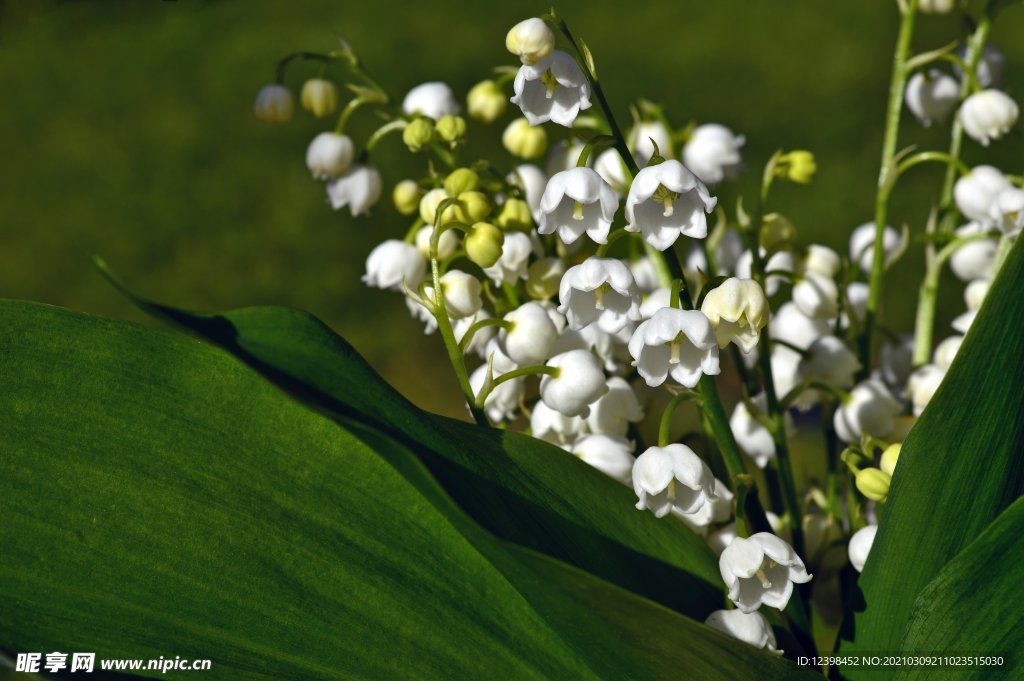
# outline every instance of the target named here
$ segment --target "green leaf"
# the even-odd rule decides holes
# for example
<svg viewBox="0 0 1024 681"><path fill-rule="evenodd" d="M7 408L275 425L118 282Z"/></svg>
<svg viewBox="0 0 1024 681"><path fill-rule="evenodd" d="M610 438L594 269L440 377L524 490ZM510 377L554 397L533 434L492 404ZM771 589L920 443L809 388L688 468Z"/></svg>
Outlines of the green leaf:
<svg viewBox="0 0 1024 681"><path fill-rule="evenodd" d="M190 313L141 299L129 292L100 265L111 281L143 309L226 349L293 395L330 412L347 416L393 434L420 458L449 493L475 520L497 535L569 563L697 619L722 606L724 597L716 558L701 539L675 518L659 519L635 510L633 492L553 445L518 433L481 427L423 412L398 394L350 346L315 317L293 309L269 307L248 308L210 315Z"/></svg>
<svg viewBox="0 0 1024 681"><path fill-rule="evenodd" d="M1024 247L1018 241L1005 262L943 383L904 443L873 549L858 583L863 601L844 632L843 652L891 652L898 649L919 593L949 560L970 542L1024 490L1024 361L1024 308L1019 299L1024 286ZM861 678L862 671L850 668L849 678Z"/></svg>
<svg viewBox="0 0 1024 681"><path fill-rule="evenodd" d="M5 325L0 333L0 415L1 580L0 647L10 652L95 651L99 659L172 657L214 660L204 679L474 678L669 678L682 669L700 669L703 678L728 679L757 672L761 678L789 679L803 671L557 561L505 545L478 527L450 499L404 446L359 424L342 425L308 410L215 348L126 324L28 303L0 302Z"/></svg>
<svg viewBox="0 0 1024 681"><path fill-rule="evenodd" d="M1021 579L1021 558L1024 554L1024 497L1010 506L973 542L948 563L920 593L915 603L909 629L903 640L902 650L906 654L925 652L942 655L1002 656L1003 665L969 668L947 668L940 672L925 668L902 671L896 678L910 681L920 678L932 680L953 679L1020 679L1024 676L1024 583Z"/></svg>

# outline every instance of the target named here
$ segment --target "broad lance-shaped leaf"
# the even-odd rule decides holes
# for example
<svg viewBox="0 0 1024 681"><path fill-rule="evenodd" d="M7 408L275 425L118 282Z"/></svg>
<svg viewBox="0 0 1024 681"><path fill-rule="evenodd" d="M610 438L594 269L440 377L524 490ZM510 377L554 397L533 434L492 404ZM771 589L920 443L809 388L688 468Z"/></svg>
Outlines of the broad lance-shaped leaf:
<svg viewBox="0 0 1024 681"><path fill-rule="evenodd" d="M804 671L562 563L503 544L481 529L456 506L409 451L386 436L355 423L350 429L310 411L214 348L127 324L28 303L2 302L0 341L0 518L0 648L8 652L95 651L99 658L211 658L210 679L483 678L533 679L672 678L691 668L703 678L792 678ZM143 676L165 676L156 670L139 670ZM186 678L195 673L171 673L166 678Z"/></svg>
<svg viewBox="0 0 1024 681"><path fill-rule="evenodd" d="M565 561L700 620L723 603L723 590L715 556L701 539L674 518L660 519L635 511L632 491L552 445L518 433L481 427L427 413L417 408L388 385L347 342L316 318L298 310L274 307L248 308L210 315L186 312L138 298L129 292L98 262L107 277L142 308L228 350L287 391L319 407L393 432L421 458L449 493L473 518L497 535Z"/></svg>
<svg viewBox="0 0 1024 681"><path fill-rule="evenodd" d="M1003 657L1003 664L969 668L948 668L940 672L925 668L900 671L896 679L910 681L921 678L930 681L952 679L982 679L996 681L1024 678L1024 580L1021 579L1021 565L1024 558L1024 498L1020 498L1000 515L979 537L951 560L920 593L914 606L909 629L903 640L902 650L908 654L918 651L931 651L935 654Z"/></svg>
<svg viewBox="0 0 1024 681"><path fill-rule="evenodd" d="M953 557L1024 491L1024 305L1020 296L1024 286L1024 248L1019 240L996 278L943 383L904 442L877 537L858 583L863 601L843 634L842 652L889 652L897 650L907 627L912 605L920 592ZM852 679L870 676L853 667L843 671Z"/></svg>

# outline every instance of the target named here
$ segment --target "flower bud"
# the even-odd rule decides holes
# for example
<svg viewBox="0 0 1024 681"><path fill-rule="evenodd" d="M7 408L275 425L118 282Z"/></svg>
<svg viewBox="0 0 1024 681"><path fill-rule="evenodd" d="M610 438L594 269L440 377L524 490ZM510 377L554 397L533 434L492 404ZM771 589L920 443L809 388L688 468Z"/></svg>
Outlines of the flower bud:
<svg viewBox="0 0 1024 681"><path fill-rule="evenodd" d="M608 391L604 373L596 358L590 351L579 349L559 354L547 361L546 365L558 369L558 375L542 375L540 386L541 399L547 406L567 416L588 416L592 404Z"/></svg>
<svg viewBox="0 0 1024 681"><path fill-rule="evenodd" d="M1018 105L1006 94L998 90L988 89L971 95L962 103L960 111L960 119L965 132L983 146L987 146L991 140L998 140L1016 123L1019 113Z"/></svg>
<svg viewBox="0 0 1024 681"><path fill-rule="evenodd" d="M483 222L475 223L464 241L464 245L468 258L477 265L483 268L489 267L495 264L501 256L504 239L504 235L502 231L493 225Z"/></svg>
<svg viewBox="0 0 1024 681"><path fill-rule="evenodd" d="M810 183L817 169L815 157L811 152L803 150L796 150L783 155L779 159L779 165L776 172L791 181L802 184Z"/></svg>
<svg viewBox="0 0 1024 681"><path fill-rule="evenodd" d="M420 216L425 223L433 225L437 216L437 211L443 201L449 198L447 192L442 188L435 188L427 192L421 199L419 203L419 208Z"/></svg>
<svg viewBox="0 0 1024 681"><path fill-rule="evenodd" d="M503 205L494 223L505 231L518 231L529 232L533 226L532 214L529 206L526 201L521 199L509 198Z"/></svg>
<svg viewBox="0 0 1024 681"><path fill-rule="evenodd" d="M464 141L466 130L466 122L462 117L453 115L446 115L441 117L436 126L435 130L439 139L453 148Z"/></svg>
<svg viewBox="0 0 1024 681"><path fill-rule="evenodd" d="M923 14L949 14L953 9L955 4L955 0L920 0L918 7L919 11Z"/></svg>
<svg viewBox="0 0 1024 681"><path fill-rule="evenodd" d="M257 118L266 123L284 123L291 119L294 111L294 99L290 90L285 86L278 84L270 84L263 87L258 93L254 106L254 112Z"/></svg>
<svg viewBox="0 0 1024 681"><path fill-rule="evenodd" d="M732 610L718 610L710 614L704 623L709 626L757 648L775 652L777 647L776 639L770 625L764 616L759 612L745 613L737 608Z"/></svg>
<svg viewBox="0 0 1024 681"><path fill-rule="evenodd" d="M902 443L895 443L885 449L881 456L880 463L880 470L892 477L901 451Z"/></svg>
<svg viewBox="0 0 1024 681"><path fill-rule="evenodd" d="M348 206L352 216L366 215L379 199L382 191L382 179L378 170L372 166L356 164L350 167L345 173L328 183L327 188L328 200L335 210Z"/></svg>
<svg viewBox="0 0 1024 681"><path fill-rule="evenodd" d="M428 82L417 86L411 89L404 98L402 107L404 112L410 116L419 115L428 117L436 121L445 115L455 115L459 113L459 106L450 87L442 82Z"/></svg>
<svg viewBox="0 0 1024 681"><path fill-rule="evenodd" d="M1005 189L1011 187L1011 183L1000 170L992 166L981 165L972 168L970 172L960 177L955 183L953 193L956 206L964 216L974 221L987 224L991 221L991 212L997 196Z"/></svg>
<svg viewBox="0 0 1024 681"><path fill-rule="evenodd" d="M384 289L401 290L403 284L415 288L426 276L426 260L415 246L395 239L391 239L383 242L372 250L366 262L366 273L361 280L368 286Z"/></svg>
<svg viewBox="0 0 1024 681"><path fill-rule="evenodd" d="M548 57L554 49L556 37L544 21L538 18L529 18L518 23L510 29L506 36L505 44L508 51L520 58L523 64L532 65Z"/></svg>
<svg viewBox="0 0 1024 681"><path fill-rule="evenodd" d="M477 190L480 181L477 173L469 168L459 168L452 171L446 178L444 182L444 188L448 195L457 197L464 192L471 192Z"/></svg>
<svg viewBox="0 0 1024 681"><path fill-rule="evenodd" d="M506 110L508 101L501 89L494 80L485 80L472 87L467 96L467 107L469 115L473 118L485 123L491 123L501 116Z"/></svg>
<svg viewBox="0 0 1024 681"><path fill-rule="evenodd" d="M353 158L354 147L350 137L330 132L324 132L317 135L307 148L306 159L306 164L315 178L324 180L336 178L343 174L350 166Z"/></svg>
<svg viewBox="0 0 1024 681"><path fill-rule="evenodd" d="M861 470L857 473L855 481L857 489L867 498L876 501L885 501L888 494L891 481L891 475L877 468L866 468Z"/></svg>
<svg viewBox="0 0 1024 681"><path fill-rule="evenodd" d="M838 315L839 309L838 299L839 295L838 288L832 278L813 272L809 272L794 285L792 293L793 301L804 315L818 319L833 319Z"/></svg>
<svg viewBox="0 0 1024 681"><path fill-rule="evenodd" d="M447 229L441 233L437 246L437 259L443 260L449 257L458 247L460 243L459 231L455 229ZM431 243L434 229L432 225L426 225L418 230L416 234L415 241L416 246L426 259L430 259L431 253Z"/></svg>
<svg viewBox="0 0 1024 681"><path fill-rule="evenodd" d="M564 262L559 258L550 257L538 260L528 267L526 285L526 291L531 297L537 300L545 300L549 299L558 293L560 282L566 270Z"/></svg>
<svg viewBox="0 0 1024 681"><path fill-rule="evenodd" d="M718 344L721 349L733 342L745 353L751 352L758 342L761 330L768 324L770 315L769 305L760 285L755 280L731 277L709 292L702 301L701 310L714 327Z"/></svg>
<svg viewBox="0 0 1024 681"><path fill-rule="evenodd" d="M483 221L489 214L491 210L491 204L486 195L477 191L465 191L458 194L456 204L443 214L444 223L453 219L468 224Z"/></svg>
<svg viewBox="0 0 1024 681"><path fill-rule="evenodd" d="M761 247L767 250L771 250L775 247L781 244L792 242L796 239L796 229L790 220L780 213L771 213L764 216L763 224L760 232L759 239Z"/></svg>
<svg viewBox="0 0 1024 681"><path fill-rule="evenodd" d="M415 153L420 151L429 145L433 139L434 131L434 125L428 118L415 118L403 131L402 138L409 150Z"/></svg>
<svg viewBox="0 0 1024 681"><path fill-rule="evenodd" d="M300 95L301 105L319 119L333 114L337 109L339 97L338 87L330 81L320 78L314 78L306 81L303 85Z"/></svg>
<svg viewBox="0 0 1024 681"><path fill-rule="evenodd" d="M396 184L393 190L392 197L396 210L403 215L411 215L417 212L423 194L420 188L416 182L412 180L403 180Z"/></svg>
<svg viewBox="0 0 1024 681"><path fill-rule="evenodd" d="M511 323L510 327L500 330L499 339L503 350L513 361L520 365L530 365L542 363L552 355L559 332L544 306L536 302L528 302L506 314L504 320ZM551 404L547 405L569 416L579 415L565 412Z"/></svg>
<svg viewBox="0 0 1024 681"><path fill-rule="evenodd" d="M878 530L878 525L869 525L856 532L851 538L848 545L848 553L851 564L857 572L861 572L864 567Z"/></svg>
<svg viewBox="0 0 1024 681"><path fill-rule="evenodd" d="M539 126L534 127L524 118L518 118L511 122L506 128L502 136L502 142L507 151L513 155L525 159L532 159L541 156L547 148L547 136L545 130Z"/></svg>
<svg viewBox="0 0 1024 681"><path fill-rule="evenodd" d="M806 254L802 262L804 272L816 272L828 277L835 277L839 272L841 268L841 261L839 255L832 249L822 245L814 244L807 247Z"/></svg>
<svg viewBox="0 0 1024 681"><path fill-rule="evenodd" d="M695 129L683 148L682 157L684 165L706 184L713 185L725 180L735 179L742 167L740 148L745 144L745 138L741 135L735 135L727 127L717 124L703 124ZM668 152L663 148L663 154Z"/></svg>
<svg viewBox="0 0 1024 681"><path fill-rule="evenodd" d="M480 310L482 306L480 281L475 277L459 270L450 270L440 277L440 281L448 314L454 319L471 316Z"/></svg>
<svg viewBox="0 0 1024 681"><path fill-rule="evenodd" d="M849 245L850 249L850 258L859 264L860 268L866 273L871 273L873 266L874 250L874 244L876 240L876 226L874 222L868 222L859 226L851 233ZM885 267L891 265L899 255L901 250L901 240L900 233L891 226L885 226L882 239Z"/></svg>
<svg viewBox="0 0 1024 681"><path fill-rule="evenodd" d="M926 127L937 121L941 123L956 107L960 97L960 87L957 80L937 69L931 69L927 73L917 72L908 81L904 97L907 106L918 120Z"/></svg>

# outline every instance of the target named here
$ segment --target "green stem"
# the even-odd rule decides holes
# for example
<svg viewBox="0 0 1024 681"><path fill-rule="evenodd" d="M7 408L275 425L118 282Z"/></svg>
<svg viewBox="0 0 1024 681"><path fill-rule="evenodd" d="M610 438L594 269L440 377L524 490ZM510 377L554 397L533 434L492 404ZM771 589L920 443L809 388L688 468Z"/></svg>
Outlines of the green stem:
<svg viewBox="0 0 1024 681"><path fill-rule="evenodd" d="M894 56L876 200L875 213L875 236L869 294L863 331L859 340L860 378L866 378L870 373L875 328L882 296L885 267L884 232L887 223L889 194L894 180L894 160L906 81L908 73L906 67L917 8L918 0L909 0L902 14L897 44Z"/></svg>
<svg viewBox="0 0 1024 681"><path fill-rule="evenodd" d="M624 237L632 236L634 233L628 232L623 228L621 226L610 233L605 243L598 246L596 253L596 257L605 257L608 251L615 242Z"/></svg>
<svg viewBox="0 0 1024 681"><path fill-rule="evenodd" d="M409 123L403 119L397 119L382 126L375 131L368 140L365 146L367 152L372 151L379 142L382 139L388 134L403 130Z"/></svg>
<svg viewBox="0 0 1024 681"><path fill-rule="evenodd" d="M338 121L334 131L336 134L340 135L344 134L347 123L353 113L361 106L368 102L360 97L356 97L347 104L340 113Z"/></svg>
<svg viewBox="0 0 1024 681"><path fill-rule="evenodd" d="M476 398L476 407L482 409L487 398L493 390L503 383L517 378L534 375L549 375L557 377L559 373L559 368L542 365L535 365L531 366L521 367L508 372L494 379L489 386L485 386Z"/></svg>
<svg viewBox="0 0 1024 681"><path fill-rule="evenodd" d="M480 320L474 323L468 328L459 344L460 350L465 352L477 332L482 329L489 326L496 326L507 329L512 326L512 322L496 317L490 317Z"/></svg>
<svg viewBox="0 0 1024 681"><path fill-rule="evenodd" d="M901 175L910 168L925 162L938 162L946 165L958 171L961 175L965 175L970 172L970 168L958 158L947 153L936 151L925 151L910 156L903 160L897 167L896 172L897 176Z"/></svg>
<svg viewBox="0 0 1024 681"><path fill-rule="evenodd" d="M669 445L672 420L677 407L686 401L693 400L700 401L700 397L695 392L688 390L684 390L672 398L665 408L660 421L658 447L665 447Z"/></svg>
<svg viewBox="0 0 1024 681"><path fill-rule="evenodd" d="M598 149L608 146L616 144L616 139L608 135L597 135L587 142L581 151L576 163L576 167L586 167L592 152Z"/></svg>

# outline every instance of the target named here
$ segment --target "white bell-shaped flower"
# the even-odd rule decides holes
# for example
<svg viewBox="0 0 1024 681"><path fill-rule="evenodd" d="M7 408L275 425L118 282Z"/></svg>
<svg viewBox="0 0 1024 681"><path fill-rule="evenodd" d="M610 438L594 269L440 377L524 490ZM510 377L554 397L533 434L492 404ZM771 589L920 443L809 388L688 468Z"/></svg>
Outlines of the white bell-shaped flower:
<svg viewBox="0 0 1024 681"><path fill-rule="evenodd" d="M877 533L878 525L869 525L854 533L849 542L848 547L848 554L851 564L857 572L862 572L867 560Z"/></svg>
<svg viewBox="0 0 1024 681"><path fill-rule="evenodd" d="M590 413L586 420L587 427L593 433L599 433L623 438L628 432L629 424L641 421L644 417L644 411L634 390L626 380L616 375L607 380L608 391L591 406Z"/></svg>
<svg viewBox="0 0 1024 681"><path fill-rule="evenodd" d="M502 329L498 335L504 352L515 362L520 365L533 365L542 363L550 357L559 334L546 309L539 302L527 302L504 316L504 320L511 323L511 327Z"/></svg>
<svg viewBox="0 0 1024 681"><path fill-rule="evenodd" d="M551 443L568 450L577 439L587 431L586 422L579 416L567 416L548 407L544 402L540 401L535 404L530 414L530 431L533 436Z"/></svg>
<svg viewBox="0 0 1024 681"><path fill-rule="evenodd" d="M755 647L779 654L783 653L777 649L777 642L771 627L766 618L759 612L746 613L738 609L731 610L718 610L710 614L706 620L705 624L732 637Z"/></svg>
<svg viewBox="0 0 1024 681"><path fill-rule="evenodd" d="M558 375L543 375L540 384L540 399L549 407L568 416L581 416L585 418L589 415L589 407L608 391L603 371L594 355L586 350L571 350L555 356L548 360L547 366L558 369Z"/></svg>
<svg viewBox="0 0 1024 681"><path fill-rule="evenodd" d="M628 135L627 142L637 164L641 167L645 166L655 154L656 148L664 158L672 155L672 144L671 133L662 121L654 120L652 121L642 121L631 129Z"/></svg>
<svg viewBox="0 0 1024 681"><path fill-rule="evenodd" d="M730 428L740 449L752 459L759 468L764 469L769 461L774 458L776 454L774 441L769 430L751 414L743 401L737 403L730 418ZM762 393L750 399L763 413L767 413L765 394Z"/></svg>
<svg viewBox="0 0 1024 681"><path fill-rule="evenodd" d="M632 453L632 444L624 438L611 436L603 434L591 434L580 438L573 445L570 451L586 463L615 479L625 484L630 484L635 459Z"/></svg>
<svg viewBox="0 0 1024 681"><path fill-rule="evenodd" d="M948 370L952 364L964 340L964 335L955 335L946 338L937 345L933 353L933 362L942 369Z"/></svg>
<svg viewBox="0 0 1024 681"><path fill-rule="evenodd" d="M629 262L629 266L635 281L641 291L647 295L659 287L658 278L652 262L648 257L643 256Z"/></svg>
<svg viewBox="0 0 1024 681"><path fill-rule="evenodd" d="M912 334L905 334L895 342L891 340L883 341L880 352L880 375L891 390L899 391L908 379L913 369L914 338Z"/></svg>
<svg viewBox="0 0 1024 681"><path fill-rule="evenodd" d="M534 247L529 236L521 232L511 231L504 233L504 242L502 246L502 253L498 260L492 266L483 268L484 273L498 286L507 284L515 285L520 279L526 278L530 255L534 252Z"/></svg>
<svg viewBox="0 0 1024 681"><path fill-rule="evenodd" d="M794 304L806 315L812 318L829 320L835 318L839 314L838 287L832 278L815 272L807 272L793 287L792 296Z"/></svg>
<svg viewBox="0 0 1024 681"><path fill-rule="evenodd" d="M764 264L765 271L796 272L796 258L794 254L788 251L780 251L771 255ZM742 279L751 279L753 268L753 253L747 249L740 253L735 262L734 272L736 276ZM787 283L787 277L780 275L770 275L765 282L765 293L770 297L775 295L783 284ZM759 249L762 259L766 256L765 248Z"/></svg>
<svg viewBox="0 0 1024 681"><path fill-rule="evenodd" d="M651 319L640 324L629 341L628 348L638 372L651 387L663 384L669 376L682 385L689 388L696 386L702 375L716 375L720 372L718 346L713 327L707 317L700 311L664 308L653 315Z"/></svg>
<svg viewBox="0 0 1024 681"><path fill-rule="evenodd" d="M601 152L593 163L594 170L611 186L619 193L624 193L628 190L629 180L629 170L619 153L616 149L612 148Z"/></svg>
<svg viewBox="0 0 1024 681"><path fill-rule="evenodd" d="M998 194L1005 189L1011 187L1010 182L1001 171L992 166L983 165L974 167L968 174L959 177L954 186L954 200L961 213L970 220L986 225L991 224L992 207Z"/></svg>
<svg viewBox="0 0 1024 681"><path fill-rule="evenodd" d="M1017 121L1019 114L1019 108L1016 102L1004 93L994 89L988 89L971 95L962 103L959 116L964 130L972 139L987 147L990 141L999 139L1009 131Z"/></svg>
<svg viewBox="0 0 1024 681"><path fill-rule="evenodd" d="M291 119L294 111L294 97L292 93L286 86L277 83L266 85L259 90L254 105L254 112L257 118L265 123L284 123Z"/></svg>
<svg viewBox="0 0 1024 681"><path fill-rule="evenodd" d="M687 446L677 443L662 447L650 447L636 459L632 472L632 482L634 490L638 497L636 508L640 510L649 510L658 518L664 517L674 508L685 514L696 513L708 502L715 497L715 478L705 463Z"/></svg>
<svg viewBox="0 0 1024 681"><path fill-rule="evenodd" d="M905 92L905 101L908 108L924 127L930 127L933 122L942 123L957 106L960 95L960 86L957 80L938 69L929 69L926 73L918 71L908 80Z"/></svg>
<svg viewBox="0 0 1024 681"><path fill-rule="evenodd" d="M976 310L980 308L989 290L991 283L987 278L980 278L970 282L965 288L964 295L965 304L969 310Z"/></svg>
<svg viewBox="0 0 1024 681"><path fill-rule="evenodd" d="M427 261L416 247L403 241L391 239L383 242L372 250L366 261L366 272L361 280L368 286L384 289L403 290L403 283L414 291L426 275Z"/></svg>
<svg viewBox="0 0 1024 681"><path fill-rule="evenodd" d="M306 163L314 178L324 180L337 178L349 168L353 159L354 151L354 146L350 137L330 132L324 132L317 135L308 146L306 154Z"/></svg>
<svg viewBox="0 0 1024 681"><path fill-rule="evenodd" d="M788 394L791 390L799 385L804 379L800 370L802 359L801 354L781 344L774 344L771 350L770 363L776 393L780 398ZM798 401L797 406L805 406L805 401ZM810 404L814 402L812 397Z"/></svg>
<svg viewBox="0 0 1024 681"><path fill-rule="evenodd" d="M801 360L800 371L805 380L814 380L841 388L846 388L853 385L854 375L861 367L856 355L846 344L843 340L833 335L824 335L819 338L808 348L807 353Z"/></svg>
<svg viewBox="0 0 1024 681"><path fill-rule="evenodd" d="M819 244L812 244L807 247L803 258L800 262L800 268L805 273L814 272L827 277L833 278L841 271L841 259L837 252L830 248Z"/></svg>
<svg viewBox="0 0 1024 681"><path fill-rule="evenodd" d="M459 245L459 231L450 229L443 232L438 241L437 256L439 260L443 260L455 252ZM433 234L433 225L428 224L418 230L415 237L415 242L416 246L425 258L429 260L430 256L430 244Z"/></svg>
<svg viewBox="0 0 1024 681"><path fill-rule="evenodd" d="M452 269L440 277L440 282L448 315L453 319L472 316L480 310L482 306L480 281L472 275L460 270ZM427 291L432 294L431 287L427 287Z"/></svg>
<svg viewBox="0 0 1024 681"><path fill-rule="evenodd" d="M558 311L565 315L570 329L578 330L595 323L604 331L611 334L617 333L632 322L640 320L640 293L629 269L621 260L594 256L568 269L560 282Z"/></svg>
<svg viewBox="0 0 1024 681"><path fill-rule="evenodd" d="M971 241L960 246L952 254L949 260L950 268L959 279L965 282L988 277L994 263L998 246L996 238ZM987 230L985 226L977 222L971 222L956 229L955 236L959 238L972 236L983 233Z"/></svg>
<svg viewBox="0 0 1024 681"><path fill-rule="evenodd" d="M442 82L427 82L419 85L411 89L404 98L402 106L404 112L409 116L420 115L428 117L436 121L446 115L457 115L460 110L459 103L450 87Z"/></svg>
<svg viewBox="0 0 1024 681"><path fill-rule="evenodd" d="M1009 237L1016 237L1024 226L1024 190L1016 187L1011 187L1001 190L995 198L990 213L993 223Z"/></svg>
<svg viewBox="0 0 1024 681"><path fill-rule="evenodd" d="M774 315L770 323L770 331L772 339L785 342L802 350L808 350L818 338L829 333L831 325L826 320L807 316L794 302L787 302L780 306Z"/></svg>
<svg viewBox="0 0 1024 681"><path fill-rule="evenodd" d="M706 124L696 127L682 150L682 163L707 185L715 185L725 180L734 180L743 166L740 151L746 140L742 135L736 135L725 126L718 124Z"/></svg>
<svg viewBox="0 0 1024 681"><path fill-rule="evenodd" d="M333 209L338 210L347 205L353 217L369 213L370 209L378 202L382 192L382 179L378 170L371 166L354 164L344 173L327 184L327 192L329 201Z"/></svg>
<svg viewBox="0 0 1024 681"><path fill-rule="evenodd" d="M975 72L977 81L981 88L1001 87L1005 81L1006 56L996 47L990 43L985 46ZM967 46L965 45L958 50L958 54L962 60L967 60ZM963 78L963 73L958 65L953 65L958 78Z"/></svg>
<svg viewBox="0 0 1024 681"><path fill-rule="evenodd" d="M664 308L671 307L671 290L665 286L654 290L647 295L643 300L639 308L641 319L645 320L650 318L658 311Z"/></svg>
<svg viewBox="0 0 1024 681"><path fill-rule="evenodd" d="M876 227L874 222L868 222L859 226L851 233L850 242L850 259L857 263L865 273L871 273L873 264L873 251L876 238ZM886 226L883 232L883 242L884 262L887 268L899 254L901 249L901 238L899 232L891 226Z"/></svg>
<svg viewBox="0 0 1024 681"><path fill-rule="evenodd" d="M594 170L584 167L575 167L568 170L557 173L548 181L541 200L538 233L543 234L556 233L565 244L572 244L585 233L594 241L602 244L607 241L608 233L618 205L618 198L613 189Z"/></svg>
<svg viewBox="0 0 1024 681"><path fill-rule="evenodd" d="M524 198L528 205L535 221L540 221L540 203L548 182L547 175L538 166L530 164L520 164L506 179L511 184L520 188L523 192Z"/></svg>
<svg viewBox="0 0 1024 681"><path fill-rule="evenodd" d="M760 332L769 323L770 313L768 302L759 284L755 280L732 277L707 293L702 303L701 310L714 327L719 348L724 348L731 342L736 344L744 354L750 353L758 343Z"/></svg>
<svg viewBox="0 0 1024 681"><path fill-rule="evenodd" d="M700 536L706 536L712 525L723 523L732 518L734 494L719 480L715 479L714 491L716 496L708 499L700 509L693 513L683 513L673 506L671 513L682 521L693 531Z"/></svg>
<svg viewBox="0 0 1024 681"><path fill-rule="evenodd" d="M712 212L717 204L717 199L711 196L706 186L679 162L672 159L641 169L630 186L625 209L627 222L626 231L641 233L646 242L655 248L663 251L670 247L680 235L701 239L707 236L707 214Z"/></svg>
<svg viewBox="0 0 1024 681"><path fill-rule="evenodd" d="M870 286L864 282L850 282L846 288L846 298L847 306L852 314L854 319L858 324L862 324L866 317L867 303L870 293ZM840 316L841 323L841 327L845 329L849 328L850 321L848 312L844 309Z"/></svg>
<svg viewBox="0 0 1024 681"><path fill-rule="evenodd" d="M532 126L549 121L571 128L580 111L590 108L590 85L585 75L573 57L564 51L554 50L549 56L534 64L523 64L516 75L513 86L514 94L510 101L519 107Z"/></svg>
<svg viewBox="0 0 1024 681"><path fill-rule="evenodd" d="M585 146L583 142L575 138L571 138L573 139L560 141L551 146L545 166L544 170L548 176L552 176L557 173L563 171L576 167L578 159Z"/></svg>
<svg viewBox="0 0 1024 681"><path fill-rule="evenodd" d="M728 589L729 597L743 613L752 613L764 604L783 611L791 597L794 583L806 583L813 577L807 572L803 562L790 545L780 538L770 533L760 532L746 538L736 537L720 555L720 573Z"/></svg>
<svg viewBox="0 0 1024 681"><path fill-rule="evenodd" d="M833 424L839 438L846 442L858 442L864 433L877 438L883 438L893 431L895 417L901 410L899 403L895 400L881 381L876 379L868 379L856 385L849 394L848 398L841 403L834 413Z"/></svg>
<svg viewBox="0 0 1024 681"><path fill-rule="evenodd" d="M488 418L493 422L498 423L511 420L515 418L525 391L525 377L517 377L497 385L488 395L484 403L484 410ZM492 341L488 349L487 355L492 358L493 377L498 377L517 368L516 364L509 359ZM486 363L476 369L470 376L469 381L473 394L478 395L486 380L488 364Z"/></svg>
<svg viewBox="0 0 1024 681"><path fill-rule="evenodd" d="M920 416L940 386L946 375L946 369L935 364L927 364L915 370L908 379L906 393L912 403L914 416Z"/></svg>

